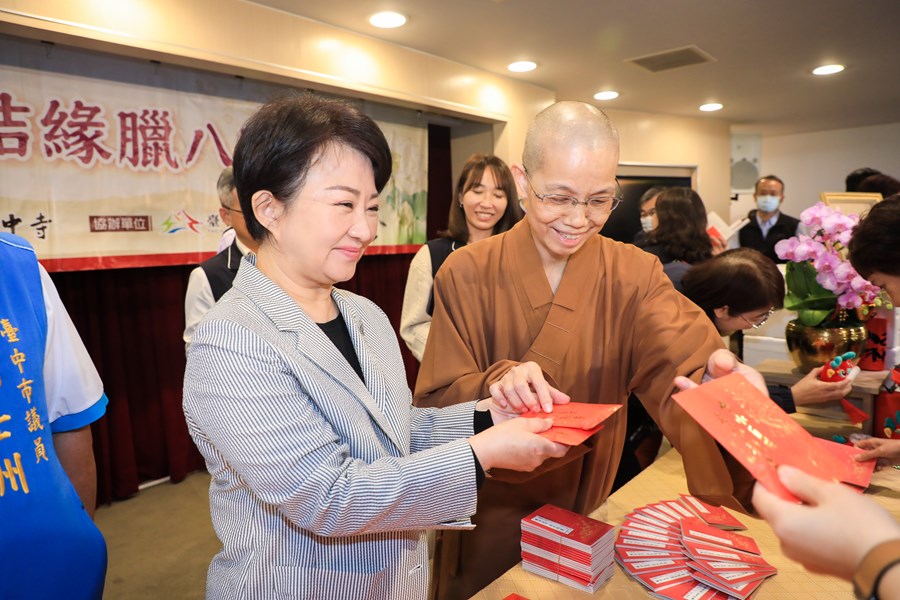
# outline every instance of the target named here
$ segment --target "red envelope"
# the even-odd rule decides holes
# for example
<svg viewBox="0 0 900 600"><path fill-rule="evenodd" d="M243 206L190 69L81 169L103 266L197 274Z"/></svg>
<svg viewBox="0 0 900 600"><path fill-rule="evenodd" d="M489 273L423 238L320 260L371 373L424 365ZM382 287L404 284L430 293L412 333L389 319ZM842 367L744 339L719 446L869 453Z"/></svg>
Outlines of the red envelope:
<svg viewBox="0 0 900 600"><path fill-rule="evenodd" d="M600 425L595 428L586 430L577 428L561 427L554 426L547 430L538 434L552 441L570 446L578 446L604 427Z"/></svg>
<svg viewBox="0 0 900 600"><path fill-rule="evenodd" d="M604 421L620 409L622 405L614 404L595 404L579 402L572 402L561 405L554 405L552 413L527 412L520 416L528 418L547 418L553 420L553 427L561 427L588 430L595 429Z"/></svg>
<svg viewBox="0 0 900 600"><path fill-rule="evenodd" d="M762 554L754 538L722 530L707 524L695 517L695 518L681 520L682 539L692 540L706 544L715 544L758 555Z"/></svg>
<svg viewBox="0 0 900 600"><path fill-rule="evenodd" d="M713 506L706 503L699 499L692 496L681 494L679 502L683 504L700 518L708 524L723 529L730 529L747 530L746 526L722 507Z"/></svg>
<svg viewBox="0 0 900 600"><path fill-rule="evenodd" d="M753 475L767 490L786 500L800 502L780 482L775 469L782 464L796 467L811 475L830 481L841 481L859 476L858 464L850 457L823 450L822 446L792 418L740 374L735 373L712 380L693 389L677 393L673 399Z"/></svg>
<svg viewBox="0 0 900 600"><path fill-rule="evenodd" d="M621 405L595 404L576 402L560 405L555 405L552 413L546 413L528 412L520 415L525 418L545 418L553 420L553 426L539 435L556 442L571 446L576 446L581 444L601 429L604 421L621 408Z"/></svg>
<svg viewBox="0 0 900 600"><path fill-rule="evenodd" d="M847 469L839 474L839 479L843 482L864 489L868 487L876 465L876 459L858 463L853 457L865 451L861 449L821 438L814 438L826 451L834 455L839 462L848 465Z"/></svg>

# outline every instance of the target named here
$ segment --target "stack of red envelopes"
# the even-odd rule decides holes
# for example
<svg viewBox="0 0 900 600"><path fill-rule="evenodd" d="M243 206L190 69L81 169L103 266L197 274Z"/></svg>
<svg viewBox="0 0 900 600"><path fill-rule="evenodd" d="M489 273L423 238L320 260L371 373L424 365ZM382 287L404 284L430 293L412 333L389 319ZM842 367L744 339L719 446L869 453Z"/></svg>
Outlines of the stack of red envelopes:
<svg viewBox="0 0 900 600"><path fill-rule="evenodd" d="M529 571L591 593L598 589L613 575L613 542L615 529L610 525L552 505L545 505L522 520L522 538L521 543L523 567Z"/></svg>
<svg viewBox="0 0 900 600"><path fill-rule="evenodd" d="M654 597L669 599L722 600L729 598L747 599L769 577L778 571L761 557L759 548L752 538L722 529L746 529L741 523L723 509L711 506L693 497L682 495L679 500L665 501L640 508L627 515L615 543L615 556L624 571L646 587Z"/></svg>

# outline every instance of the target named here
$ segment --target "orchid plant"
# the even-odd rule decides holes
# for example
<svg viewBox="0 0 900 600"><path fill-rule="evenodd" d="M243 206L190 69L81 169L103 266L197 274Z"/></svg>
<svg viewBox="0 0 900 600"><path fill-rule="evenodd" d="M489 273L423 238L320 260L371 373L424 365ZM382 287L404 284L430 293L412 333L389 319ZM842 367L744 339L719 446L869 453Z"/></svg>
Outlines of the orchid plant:
<svg viewBox="0 0 900 600"><path fill-rule="evenodd" d="M865 314L875 306L881 304L880 289L859 275L849 262L847 248L853 229L859 221L858 215L845 215L837 209L820 202L801 213L802 230L807 232L777 243L774 250L780 258L790 261L787 265L786 278L788 292L785 298L785 309L797 311L799 320L806 326L817 326L838 320L838 315L842 308L853 314Z"/></svg>

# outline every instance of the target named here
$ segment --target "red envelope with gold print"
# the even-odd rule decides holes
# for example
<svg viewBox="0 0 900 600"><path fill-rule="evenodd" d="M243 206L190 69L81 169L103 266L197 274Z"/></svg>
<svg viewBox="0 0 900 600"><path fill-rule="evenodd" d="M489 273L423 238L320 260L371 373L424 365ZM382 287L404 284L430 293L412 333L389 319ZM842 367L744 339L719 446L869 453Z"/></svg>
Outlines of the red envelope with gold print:
<svg viewBox="0 0 900 600"><path fill-rule="evenodd" d="M851 481L864 487L869 481L849 454L840 454L828 450L792 418L740 374L734 373L724 377L712 380L693 389L677 393L673 396L674 400L748 470L769 491L786 500L800 502L781 483L775 470L782 464L796 467L811 475L830 481Z"/></svg>

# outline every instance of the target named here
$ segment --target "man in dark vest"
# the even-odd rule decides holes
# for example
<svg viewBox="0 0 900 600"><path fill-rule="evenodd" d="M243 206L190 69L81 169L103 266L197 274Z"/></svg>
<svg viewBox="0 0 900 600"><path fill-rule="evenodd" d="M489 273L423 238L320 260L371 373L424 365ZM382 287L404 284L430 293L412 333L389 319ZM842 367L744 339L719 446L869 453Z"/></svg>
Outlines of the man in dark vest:
<svg viewBox="0 0 900 600"><path fill-rule="evenodd" d="M786 262L776 256L774 248L776 243L796 235L800 221L793 217L780 213L780 207L784 200L784 182L775 175L768 175L759 179L755 184L754 198L757 204L757 210L751 210L748 216L750 222L739 231L739 243L741 247L755 248L777 263Z"/></svg>
<svg viewBox="0 0 900 600"><path fill-rule="evenodd" d="M225 224L234 230L235 238L229 246L194 269L191 273L185 299L185 328L183 336L186 347L190 344L191 337L194 329L206 313L232 285L242 257L248 252L255 252L258 245L248 232L236 193L232 168L228 166L221 172L217 184L217 191L221 206L219 210L220 217Z"/></svg>

